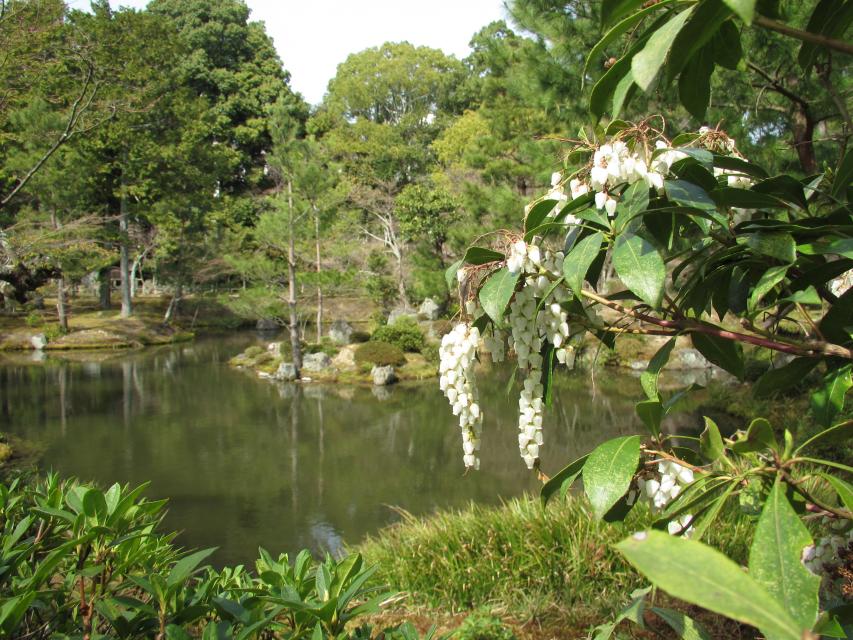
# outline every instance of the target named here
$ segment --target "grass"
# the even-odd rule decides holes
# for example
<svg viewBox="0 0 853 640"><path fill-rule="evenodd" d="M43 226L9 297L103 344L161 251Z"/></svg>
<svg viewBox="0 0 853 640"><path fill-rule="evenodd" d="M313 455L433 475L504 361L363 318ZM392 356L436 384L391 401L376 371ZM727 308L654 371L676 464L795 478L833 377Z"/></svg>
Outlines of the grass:
<svg viewBox="0 0 853 640"><path fill-rule="evenodd" d="M457 625L459 612L486 609L511 622L519 637L547 637L564 638L585 637L588 628L606 621L626 602L632 590L645 584L642 578L621 559L612 546L631 532L646 526L648 514L632 515L626 524L607 524L593 520L584 498L570 495L565 501L555 501L545 510L538 500L530 498L514 499L499 507L470 506L463 510L439 513L425 518L416 518L404 512L402 522L386 528L357 547L369 563L378 565L376 579L408 594L405 615L441 619L451 618ZM745 563L750 537L747 522L731 517L715 530L708 542L723 549L737 561Z"/></svg>

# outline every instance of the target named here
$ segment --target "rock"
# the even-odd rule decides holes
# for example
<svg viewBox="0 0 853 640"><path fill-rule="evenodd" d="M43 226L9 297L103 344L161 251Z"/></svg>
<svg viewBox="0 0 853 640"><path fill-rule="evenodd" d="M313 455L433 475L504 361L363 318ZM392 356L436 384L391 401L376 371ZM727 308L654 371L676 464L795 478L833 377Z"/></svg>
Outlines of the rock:
<svg viewBox="0 0 853 640"><path fill-rule="evenodd" d="M417 322L417 316L410 308L404 307L395 307L389 314L387 322L389 325L393 324L400 319L405 317Z"/></svg>
<svg viewBox="0 0 853 640"><path fill-rule="evenodd" d="M397 379L394 367L389 365L387 366L374 366L371 371L371 373L373 380L373 384L377 386L383 386L393 384Z"/></svg>
<svg viewBox="0 0 853 640"><path fill-rule="evenodd" d="M303 358L303 370L317 372L329 368L332 364L332 360L329 355L323 352L305 354Z"/></svg>
<svg viewBox="0 0 853 640"><path fill-rule="evenodd" d="M355 346L351 345L343 347L333 359L332 362L335 367L340 370L355 369L356 365L354 357L355 351Z"/></svg>
<svg viewBox="0 0 853 640"><path fill-rule="evenodd" d="M440 305L431 298L426 298L421 304L418 309L418 316L423 319L428 320L437 320L440 315L441 309Z"/></svg>
<svg viewBox="0 0 853 640"><path fill-rule="evenodd" d="M278 358L281 357L281 352L282 342L271 342L267 347L267 351L274 357Z"/></svg>
<svg viewBox="0 0 853 640"><path fill-rule="evenodd" d="M282 362L279 366L273 377L277 380L284 381L293 381L297 379L297 372L293 363L287 362Z"/></svg>
<svg viewBox="0 0 853 640"><path fill-rule="evenodd" d="M677 352L678 361L681 367L686 369L707 368L712 366L698 350L691 348L686 348Z"/></svg>
<svg viewBox="0 0 853 640"><path fill-rule="evenodd" d="M642 361L636 360L638 361L632 361L629 365L630 369L637 371L643 371L647 369L649 363L646 361Z"/></svg>
<svg viewBox="0 0 853 640"><path fill-rule="evenodd" d="M33 348L37 350L42 350L48 345L48 341L44 333L34 335L30 338L30 342Z"/></svg>
<svg viewBox="0 0 853 640"><path fill-rule="evenodd" d="M259 331L276 331L280 329L278 322L273 319L263 318L256 321L256 329Z"/></svg>
<svg viewBox="0 0 853 640"><path fill-rule="evenodd" d="M350 344L353 332L353 327L343 320L335 320L332 324L328 331L328 335L332 342L339 345L345 345Z"/></svg>

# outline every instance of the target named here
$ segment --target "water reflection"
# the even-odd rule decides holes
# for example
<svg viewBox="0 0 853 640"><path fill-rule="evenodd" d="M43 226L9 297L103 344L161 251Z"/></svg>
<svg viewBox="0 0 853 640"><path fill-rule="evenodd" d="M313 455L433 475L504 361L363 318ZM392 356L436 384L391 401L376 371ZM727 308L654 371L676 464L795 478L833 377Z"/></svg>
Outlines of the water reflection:
<svg viewBox="0 0 853 640"><path fill-rule="evenodd" d="M45 443L44 465L65 474L107 483L152 481L148 496L171 498L166 526L183 531L178 541L188 546L219 546L218 562L250 562L260 545L277 552L308 548L333 551L399 518L390 504L418 514L475 501L490 503L537 488L535 480L518 457L515 429L517 396L505 393L510 371L485 372L481 382L482 406L486 407L481 471L463 476L460 441L455 421L435 384L403 385L382 389L269 383L228 367L226 360L256 338L241 336L135 353L77 356L70 362L49 358L42 364L12 360L0 364L0 410L4 430ZM547 414L543 469L552 472L604 439L640 429L632 409L641 392L636 378L599 373L594 388L584 374L559 375L553 405Z"/></svg>

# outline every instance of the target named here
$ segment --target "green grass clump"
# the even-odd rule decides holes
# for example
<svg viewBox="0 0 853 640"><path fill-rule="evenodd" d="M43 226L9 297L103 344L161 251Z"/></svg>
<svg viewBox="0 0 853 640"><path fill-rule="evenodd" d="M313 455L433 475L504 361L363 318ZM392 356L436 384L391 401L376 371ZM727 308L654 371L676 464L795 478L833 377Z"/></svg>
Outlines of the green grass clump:
<svg viewBox="0 0 853 640"><path fill-rule="evenodd" d="M371 340L358 346L354 353L354 359L357 365L397 366L401 366L406 363L406 358L401 348L393 344L384 342Z"/></svg>
<svg viewBox="0 0 853 640"><path fill-rule="evenodd" d="M265 352L265 351L262 347L255 345L249 347L244 351L243 355L248 358L255 358Z"/></svg>
<svg viewBox="0 0 853 640"><path fill-rule="evenodd" d="M376 580L411 594L412 604L453 611L474 609L488 605L523 618L556 618L578 629L605 621L623 605L632 590L646 583L612 547L632 532L649 526L648 512L632 513L627 524L609 524L594 520L584 498L570 496L564 501L553 501L545 510L538 500L530 498L515 499L499 507L472 505L460 511L444 512L423 519L404 514L404 520L385 529L359 546L368 563L378 565ZM750 536L742 518L728 517L720 522L709 542L727 552L738 562L746 560Z"/></svg>
<svg viewBox="0 0 853 640"><path fill-rule="evenodd" d="M409 352L420 352L425 344L425 337L417 323L407 318L401 318L393 324L380 327L372 334L371 341L386 342L397 346L404 351Z"/></svg>

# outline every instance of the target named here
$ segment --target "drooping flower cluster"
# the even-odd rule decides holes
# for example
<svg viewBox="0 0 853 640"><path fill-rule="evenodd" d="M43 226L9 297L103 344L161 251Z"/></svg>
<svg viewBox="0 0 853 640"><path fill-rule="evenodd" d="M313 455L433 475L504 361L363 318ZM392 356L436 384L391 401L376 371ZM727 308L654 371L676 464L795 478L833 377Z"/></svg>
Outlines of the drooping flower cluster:
<svg viewBox="0 0 853 640"><path fill-rule="evenodd" d="M692 470L673 461L663 460L658 463L657 473L650 477L636 479L639 499L649 502L653 514L663 511L669 503L679 496L684 487L694 481L694 475ZM668 525L668 529L671 534L677 534L685 528L684 535L689 536L693 528L689 526L693 515L685 514L678 519L671 521ZM636 495L631 497L636 499Z"/></svg>
<svg viewBox="0 0 853 640"><path fill-rule="evenodd" d="M477 398L473 368L480 339L480 332L478 328L461 322L443 337L439 351L440 359L440 372L439 385L452 407L453 414L459 417L459 425L462 432L463 444L463 461L466 468L479 469L479 460L477 453L480 449L480 443L483 416Z"/></svg>

